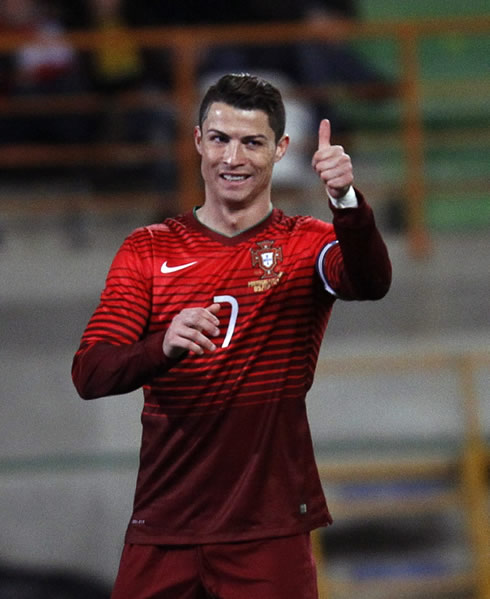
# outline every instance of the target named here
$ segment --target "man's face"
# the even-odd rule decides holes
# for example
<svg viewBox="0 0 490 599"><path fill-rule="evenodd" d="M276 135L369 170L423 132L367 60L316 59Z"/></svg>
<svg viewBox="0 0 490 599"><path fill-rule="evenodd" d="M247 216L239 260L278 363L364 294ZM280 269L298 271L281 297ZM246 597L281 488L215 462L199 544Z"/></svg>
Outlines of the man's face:
<svg viewBox="0 0 490 599"><path fill-rule="evenodd" d="M262 200L270 200L270 189L273 166L284 155L290 139L285 135L276 145L274 132L270 127L267 114L261 110L248 110L238 109L224 103L215 102L211 106L201 128L196 126L194 133L196 147L201 157L201 170L206 189L206 201L222 201L244 204Z"/></svg>

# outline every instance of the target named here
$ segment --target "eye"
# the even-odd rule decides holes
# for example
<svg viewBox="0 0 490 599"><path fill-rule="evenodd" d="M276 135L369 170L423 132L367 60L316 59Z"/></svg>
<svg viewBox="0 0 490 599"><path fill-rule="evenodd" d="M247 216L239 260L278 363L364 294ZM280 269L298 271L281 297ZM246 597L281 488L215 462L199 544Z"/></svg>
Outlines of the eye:
<svg viewBox="0 0 490 599"><path fill-rule="evenodd" d="M222 134L217 133L210 135L210 141L217 143L225 143L228 141L228 137Z"/></svg>
<svg viewBox="0 0 490 599"><path fill-rule="evenodd" d="M247 140L246 144L251 147L261 147L263 144L262 140L256 139L251 139Z"/></svg>

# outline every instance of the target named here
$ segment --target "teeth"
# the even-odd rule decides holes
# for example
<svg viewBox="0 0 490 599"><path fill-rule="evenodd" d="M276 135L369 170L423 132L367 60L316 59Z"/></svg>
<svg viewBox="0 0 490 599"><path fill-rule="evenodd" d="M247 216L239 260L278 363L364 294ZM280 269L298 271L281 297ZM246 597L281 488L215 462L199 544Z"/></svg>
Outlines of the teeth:
<svg viewBox="0 0 490 599"><path fill-rule="evenodd" d="M229 181L241 181L245 179L247 177L244 175L232 175L226 174L222 176L224 177L223 178Z"/></svg>

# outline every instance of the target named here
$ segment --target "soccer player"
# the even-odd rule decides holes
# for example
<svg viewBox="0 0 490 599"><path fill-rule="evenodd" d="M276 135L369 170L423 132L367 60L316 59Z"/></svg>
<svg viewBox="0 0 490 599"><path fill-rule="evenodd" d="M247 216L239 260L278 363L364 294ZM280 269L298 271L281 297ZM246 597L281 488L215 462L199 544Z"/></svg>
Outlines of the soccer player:
<svg viewBox="0 0 490 599"><path fill-rule="evenodd" d="M360 192L354 189L351 159L341 146L331 145L329 120L322 120L312 166L323 181L334 224L303 216L289 217L271 204L272 169L288 150L284 107L279 90L260 78L244 75L226 75L209 88L202 101L194 137L205 187L203 203L191 212L136 230L124 241L111 266L100 303L87 326L73 364L73 380L80 395L86 399L123 393L144 387L143 434L135 498L112 599L195 599L209 597L224 599L316 599L316 576L309 531L332 523L319 479L306 415L305 396L312 383L322 338L335 300L377 300L387 293L391 280L391 263L371 210Z"/></svg>

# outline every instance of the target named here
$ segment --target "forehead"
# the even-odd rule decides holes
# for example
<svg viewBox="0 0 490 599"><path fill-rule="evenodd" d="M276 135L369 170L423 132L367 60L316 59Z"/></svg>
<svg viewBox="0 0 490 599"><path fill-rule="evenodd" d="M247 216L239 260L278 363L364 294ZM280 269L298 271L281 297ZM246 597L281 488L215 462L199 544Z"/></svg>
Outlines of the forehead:
<svg viewBox="0 0 490 599"><path fill-rule="evenodd" d="M274 132L270 126L268 116L264 111L257 109L248 110L234 107L225 103L216 102L211 104L206 117L202 124L203 132L211 130L216 130L231 135L259 135L274 139Z"/></svg>

